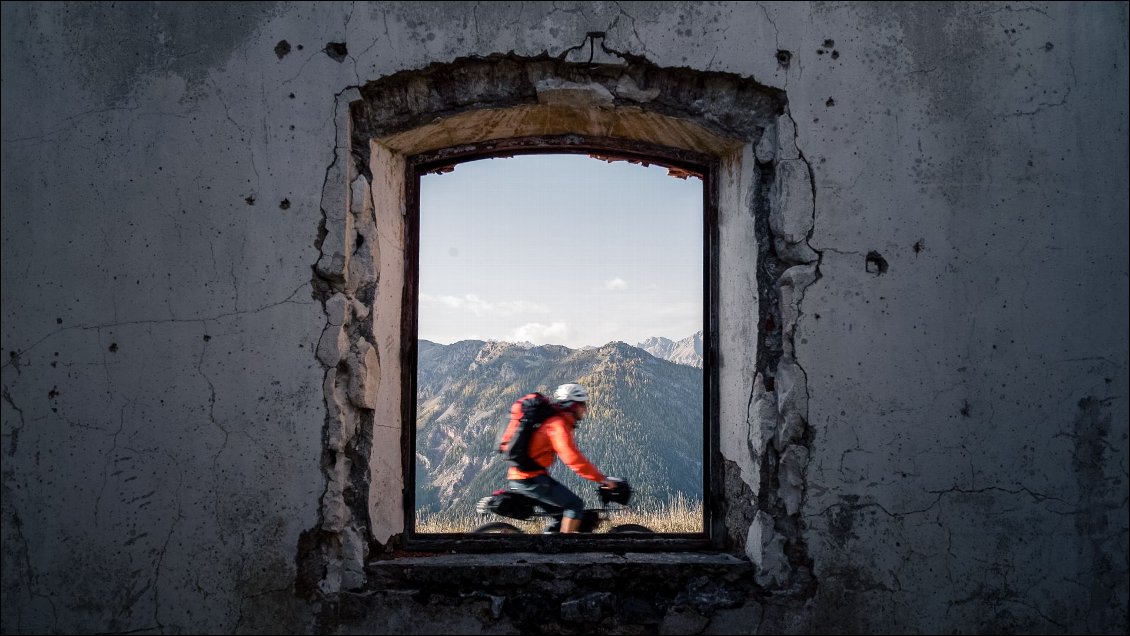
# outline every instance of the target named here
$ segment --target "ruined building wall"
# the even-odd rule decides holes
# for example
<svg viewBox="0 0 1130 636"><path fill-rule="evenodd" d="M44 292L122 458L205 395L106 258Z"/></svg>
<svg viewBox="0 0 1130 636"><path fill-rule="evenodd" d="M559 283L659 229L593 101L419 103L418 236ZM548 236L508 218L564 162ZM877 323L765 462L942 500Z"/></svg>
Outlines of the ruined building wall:
<svg viewBox="0 0 1130 636"><path fill-rule="evenodd" d="M6 4L2 8L2 496L2 627L4 632L508 631L517 629L692 632L919 631L1119 632L1127 629L1127 314L1127 4L645 3L230 3ZM720 435L728 548L705 560L659 555L613 567L608 554L515 563L496 557L509 580L479 578L473 558L432 572L418 562L374 561L397 538L399 499L380 486L400 466L392 360L398 260L380 215L401 209L404 153L426 149L433 135L463 136L489 107L495 133L523 130L522 108L560 108L548 120L585 135L615 124L629 137L711 153L720 161L721 342ZM618 75L578 76L573 66L539 67L596 32L616 53L597 57ZM494 96L469 103L454 80L474 60L503 60L516 73L467 88ZM396 94L394 77L406 78L407 120L380 115ZM451 92L412 92L428 74L447 74Z"/></svg>

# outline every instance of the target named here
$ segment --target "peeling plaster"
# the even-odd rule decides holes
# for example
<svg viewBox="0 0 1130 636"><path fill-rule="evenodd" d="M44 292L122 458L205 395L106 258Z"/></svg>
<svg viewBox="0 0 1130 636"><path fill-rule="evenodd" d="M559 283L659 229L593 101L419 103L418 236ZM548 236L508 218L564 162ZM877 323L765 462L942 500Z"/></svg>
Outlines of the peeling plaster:
<svg viewBox="0 0 1130 636"><path fill-rule="evenodd" d="M738 283L753 294L781 295L775 287L766 293L765 280L752 272L765 269L766 254L746 263L747 283L726 278L743 258L747 239L731 221L746 218L746 232L754 231L753 218L800 254L813 220L810 174L803 163L787 190L774 185L775 167L755 162L756 154L772 162L788 153L777 139L765 142L764 130L779 131L781 106L768 105L783 98L777 91L757 89L745 79L712 73L711 103L695 98L696 78L685 70L659 69L634 56L626 66L582 67L539 59L498 56L429 67L415 76L406 72L365 85L349 106L350 122L339 121L339 157L343 157L344 130L349 128L356 168L334 164L329 170L323 198L322 247L314 286L324 292L327 323L317 354L327 371L328 430L335 431L353 418L353 409L374 410L371 457L354 456L352 469L339 457L331 463L323 503L323 531L336 534L365 527L358 513L351 518L343 502L347 474L368 470L368 537L387 550L403 527L401 498L404 487L400 446L400 325L404 254L404 156L459 143L567 131L618 136L710 152L731 163L736 173L723 179L721 260L724 264L723 289ZM727 419L722 424L723 455L737 461L744 484L723 495L736 514L725 513L728 520L745 519L745 528L754 518L755 493L776 493L780 481L788 506L769 514L795 514L803 488L804 448L789 453L785 478L765 481L764 469L776 468L782 429L791 442L802 441L806 411L803 373L789 373L789 361L782 372L777 366L758 369L760 377L784 376L784 400L772 386L734 423ZM375 334L350 328L351 290L367 276L380 280L374 308ZM321 586L323 594L337 594L345 565L331 559ZM723 317L722 338L746 339L762 328L756 324L741 326ZM808 279L797 272L785 276L788 301L798 303ZM358 244L376 247L376 253L359 268L353 255ZM734 374L740 356L722 360L722 377L741 378ZM330 458L340 451L348 435L328 435ZM586 128L603 116L613 122L608 130ZM737 306L722 313L736 318L749 313ZM734 537L735 544L749 548L744 530ZM776 299L770 309L777 325L782 323ZM375 213L375 230L361 229ZM790 321L801 312L790 304ZM775 240L771 234L765 244L772 251ZM750 384L741 394L758 391ZM591 122L570 129L571 122Z"/></svg>
<svg viewBox="0 0 1130 636"><path fill-rule="evenodd" d="M372 339L372 313L369 309L378 280L376 226L373 203L366 176L354 174L349 152L350 126L348 103L357 93L346 90L335 97L337 142L333 162L327 168L321 204L322 218L319 227L320 256L314 267L313 290L321 298L327 322L314 354L325 369L323 392L326 407L323 464L326 485L321 497L318 527L307 531L298 545L299 579L296 588L309 595L331 596L364 583L363 568L369 551L370 521L367 467L373 440L373 413L379 381L376 344Z"/></svg>

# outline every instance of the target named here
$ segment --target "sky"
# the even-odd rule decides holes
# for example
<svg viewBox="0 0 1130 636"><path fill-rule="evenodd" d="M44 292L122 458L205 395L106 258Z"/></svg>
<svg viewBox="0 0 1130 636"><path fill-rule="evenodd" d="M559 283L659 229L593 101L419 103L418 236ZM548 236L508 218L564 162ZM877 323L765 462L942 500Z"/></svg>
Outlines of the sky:
<svg viewBox="0 0 1130 636"><path fill-rule="evenodd" d="M702 180L693 177L682 180L667 175L667 168L597 160L584 155L528 155L509 158L480 160L457 165L453 172L421 177L418 338L445 344L468 339L559 344L574 348L620 340L634 345L654 335L679 340L703 329L703 229Z"/></svg>

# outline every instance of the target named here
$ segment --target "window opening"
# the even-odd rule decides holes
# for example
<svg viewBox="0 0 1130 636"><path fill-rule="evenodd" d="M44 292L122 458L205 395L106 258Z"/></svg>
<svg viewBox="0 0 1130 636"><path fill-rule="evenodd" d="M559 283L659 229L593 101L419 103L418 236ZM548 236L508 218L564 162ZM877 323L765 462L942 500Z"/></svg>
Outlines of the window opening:
<svg viewBox="0 0 1130 636"><path fill-rule="evenodd" d="M414 411L405 415L412 428L411 497L405 513L410 539L481 538L467 532L490 521L506 521L533 535L542 532L546 519L520 521L476 513L475 502L506 485L506 461L495 449L514 400L531 391L549 393L566 381L583 383L592 394L591 410L575 431L578 448L606 474L627 479L635 489L631 509L613 514L600 529L632 522L657 530L664 537L708 542L709 517L703 504L710 495L711 450L708 351L710 285L708 171L700 164L658 160L615 148L564 147L570 154L546 154L546 149L521 148L443 161L427 156L410 161L409 231L415 272L414 333L404 335L417 349L405 354L415 373ZM601 507L594 485L556 461L549 473L585 500L586 507Z"/></svg>

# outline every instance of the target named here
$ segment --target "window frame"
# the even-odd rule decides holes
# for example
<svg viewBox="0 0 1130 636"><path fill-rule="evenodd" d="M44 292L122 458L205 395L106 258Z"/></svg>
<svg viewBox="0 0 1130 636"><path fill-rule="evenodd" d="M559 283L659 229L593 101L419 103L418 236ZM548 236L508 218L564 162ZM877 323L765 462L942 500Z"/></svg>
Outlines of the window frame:
<svg viewBox="0 0 1130 636"><path fill-rule="evenodd" d="M415 551L473 552L529 551L572 552L600 550L619 551L688 551L723 550L726 533L723 517L723 461L720 449L718 335L720 311L719 292L719 226L718 211L719 159L711 155L632 140L570 134L566 135L521 137L459 145L405 157L404 283L401 307L401 454L404 479L404 510L403 549ZM565 535L420 534L415 531L417 356L419 299L420 177L469 161L534 154L589 154L604 159L626 160L684 170L702 178L703 248L703 531L699 533L670 533L651 536L610 534L606 533Z"/></svg>

